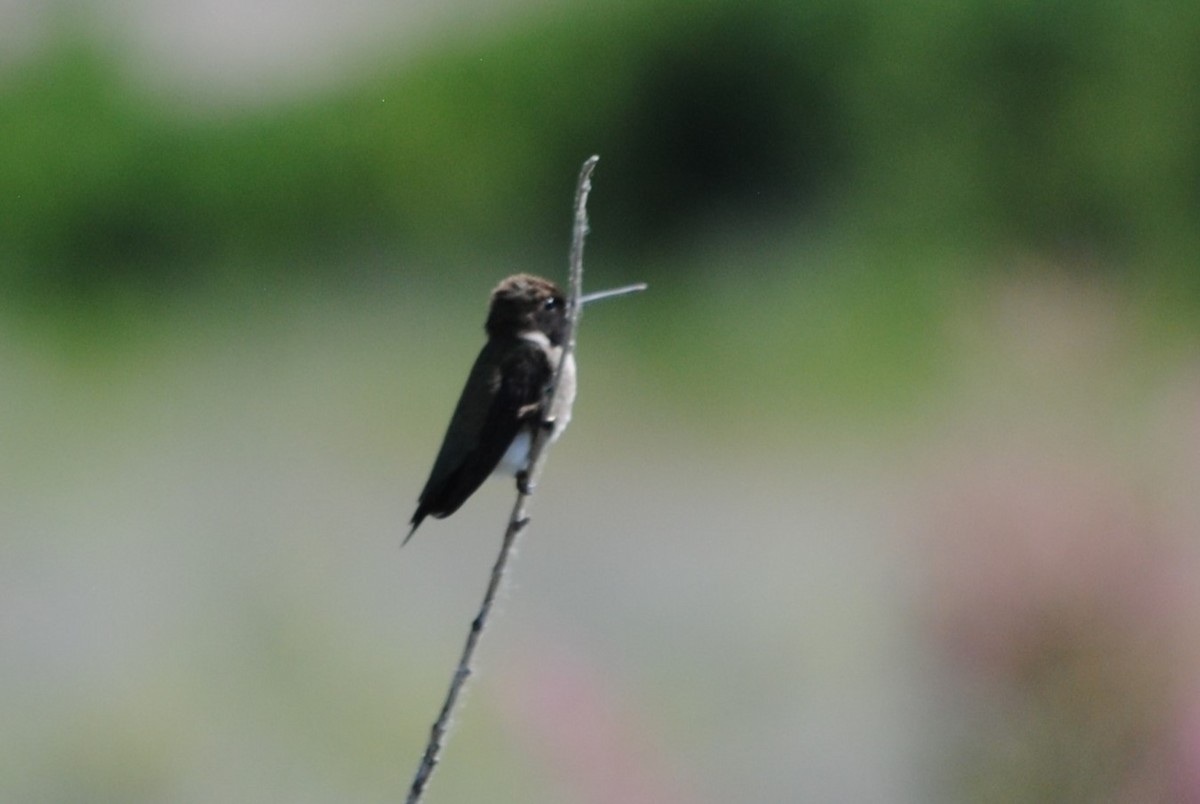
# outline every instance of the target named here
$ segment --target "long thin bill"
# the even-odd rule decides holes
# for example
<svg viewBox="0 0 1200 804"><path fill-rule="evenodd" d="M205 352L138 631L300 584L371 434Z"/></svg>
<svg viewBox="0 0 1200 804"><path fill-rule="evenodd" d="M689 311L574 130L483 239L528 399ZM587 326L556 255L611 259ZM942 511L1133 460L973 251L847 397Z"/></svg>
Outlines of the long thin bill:
<svg viewBox="0 0 1200 804"><path fill-rule="evenodd" d="M586 304L592 302L642 291L648 288L646 283L635 284L612 289L585 294L580 297L580 304Z"/></svg>

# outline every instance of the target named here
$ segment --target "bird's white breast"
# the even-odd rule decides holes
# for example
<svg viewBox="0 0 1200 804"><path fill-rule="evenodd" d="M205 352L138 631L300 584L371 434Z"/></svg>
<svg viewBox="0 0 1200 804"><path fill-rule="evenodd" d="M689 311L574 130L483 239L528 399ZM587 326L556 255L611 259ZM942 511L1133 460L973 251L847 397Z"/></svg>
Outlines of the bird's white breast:
<svg viewBox="0 0 1200 804"><path fill-rule="evenodd" d="M550 417L555 422L549 437L552 444L559 437L569 424L576 392L576 369L574 357L572 354L563 368ZM532 440L533 429L537 424L532 424L520 430L506 451L497 467L496 472L514 475L527 468ZM533 332L521 336L527 340L536 344L545 351L552 367L557 367L562 355L562 347L551 344L548 338L542 332Z"/></svg>

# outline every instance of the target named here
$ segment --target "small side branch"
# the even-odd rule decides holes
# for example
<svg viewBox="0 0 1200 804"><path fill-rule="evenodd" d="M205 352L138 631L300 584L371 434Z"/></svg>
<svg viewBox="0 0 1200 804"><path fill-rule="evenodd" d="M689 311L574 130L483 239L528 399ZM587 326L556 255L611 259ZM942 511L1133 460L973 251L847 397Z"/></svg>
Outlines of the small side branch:
<svg viewBox="0 0 1200 804"><path fill-rule="evenodd" d="M545 462L549 443L549 428L538 428L531 443L528 469L523 483L518 483L517 495L505 532L501 548L491 574L479 612L473 620L461 655L442 708L431 729L429 739L406 800L408 804L418 803L438 763L448 728L462 691L470 675L474 653L487 624L497 593L502 584L507 565L518 535L529 522L526 512L527 503ZM567 318L562 357L552 380L543 397L542 411L554 410L563 369L575 349L576 331L582 308L582 267L584 242L587 232L586 204L591 188L591 176L599 157L593 155L583 164L576 188L572 245L570 253Z"/></svg>

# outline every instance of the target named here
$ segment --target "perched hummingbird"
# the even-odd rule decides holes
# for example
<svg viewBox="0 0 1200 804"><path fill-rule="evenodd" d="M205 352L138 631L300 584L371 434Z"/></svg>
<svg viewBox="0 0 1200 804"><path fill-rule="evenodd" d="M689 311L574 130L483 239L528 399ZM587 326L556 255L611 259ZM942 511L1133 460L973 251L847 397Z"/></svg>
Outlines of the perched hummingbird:
<svg viewBox="0 0 1200 804"><path fill-rule="evenodd" d="M550 423L549 437L553 443L568 425L576 390L574 356L569 356L562 372L555 407L547 413L541 409L542 399L562 357L567 315L565 296L554 282L524 273L505 278L492 292L485 328L488 339L472 368L451 419L429 477L420 496L405 544L426 517L444 518L455 512L495 470L516 476L527 469L533 434L545 422ZM644 284L582 296L581 304L645 288Z"/></svg>

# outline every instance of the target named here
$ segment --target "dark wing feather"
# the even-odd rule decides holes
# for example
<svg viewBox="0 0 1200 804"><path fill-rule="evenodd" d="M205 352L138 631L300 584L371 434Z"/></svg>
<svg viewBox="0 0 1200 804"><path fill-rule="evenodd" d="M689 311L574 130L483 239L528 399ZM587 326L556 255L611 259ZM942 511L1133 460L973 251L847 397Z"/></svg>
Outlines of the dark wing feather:
<svg viewBox="0 0 1200 804"><path fill-rule="evenodd" d="M489 342L480 353L457 406L430 476L420 496L408 539L428 514L440 519L455 512L495 469L521 427L537 410L529 407L539 402L551 375L550 364L543 350L535 344L521 340L517 344ZM491 406L467 405L467 399L492 396ZM505 357L501 360L496 352L503 350Z"/></svg>

